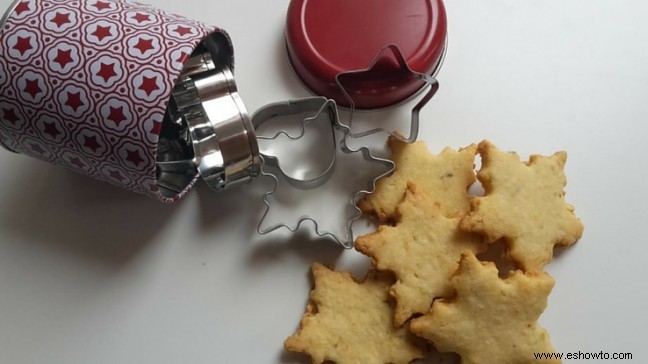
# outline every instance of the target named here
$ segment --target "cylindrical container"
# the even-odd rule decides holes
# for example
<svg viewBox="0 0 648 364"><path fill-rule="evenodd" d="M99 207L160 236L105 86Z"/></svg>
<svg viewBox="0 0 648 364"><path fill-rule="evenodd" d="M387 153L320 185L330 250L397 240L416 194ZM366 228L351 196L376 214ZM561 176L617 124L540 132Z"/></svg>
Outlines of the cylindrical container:
<svg viewBox="0 0 648 364"><path fill-rule="evenodd" d="M228 35L222 30L144 5L117 0L17 0L0 21L0 144L10 150L64 166L97 179L168 202L174 201L186 194L200 175L215 189L221 189L247 181L257 173L259 160L257 141L247 113L238 95L233 77L233 50Z"/></svg>

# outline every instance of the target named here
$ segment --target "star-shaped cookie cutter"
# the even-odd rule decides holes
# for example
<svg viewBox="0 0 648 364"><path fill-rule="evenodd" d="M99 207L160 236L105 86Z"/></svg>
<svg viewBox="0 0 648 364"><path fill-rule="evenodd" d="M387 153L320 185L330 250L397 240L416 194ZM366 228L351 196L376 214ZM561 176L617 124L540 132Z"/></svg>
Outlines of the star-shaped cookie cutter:
<svg viewBox="0 0 648 364"><path fill-rule="evenodd" d="M413 143L418 137L421 110L433 97L439 89L439 84L435 77L445 58L445 47L441 58L430 75L412 70L399 47L394 44L389 44L381 49L367 68L340 73L335 77L335 81L350 106L350 116L348 122L342 122L339 116L337 104L334 100L321 97L314 97L271 104L260 109L252 115L252 123L257 133L257 140L275 140L282 136L291 141L298 141L303 138L309 125L320 121L324 115L332 135L332 143L329 150L330 155L327 163L317 172L306 177L304 175L297 177L286 171L277 156L260 152L261 161L260 174L273 180L273 188L263 194L262 199L266 208L257 226L257 233L264 235L282 228L295 232L306 222L310 221L314 226L314 231L317 236L331 238L348 250L354 246L354 223L363 215L357 203L360 197L374 192L378 180L391 174L395 169L394 161L374 156L366 145L356 149L351 148L348 142L353 139L360 138L379 133L385 133L408 143ZM360 153L366 162L380 164L384 167L382 171L367 179L364 188L354 191L349 199L354 213L346 219L345 233L337 234L322 228L320 222L310 215L301 215L294 223L286 222L278 222L264 228L263 226L272 208L270 198L281 187L280 179L285 180L288 185L299 190L310 190L323 185L330 179L335 170L338 153L349 154ZM402 103L406 103L427 88L428 90L412 109L409 134L406 138L396 131L383 128L375 128L358 132L352 132L353 117L355 102L344 84L345 78L371 73L381 60L391 53L398 64L399 70L422 83L420 89ZM259 136L258 128L279 116L306 114L312 115L302 119L298 133L294 136L285 131L279 131L270 136ZM342 138L336 138L336 131L341 132Z"/></svg>
<svg viewBox="0 0 648 364"><path fill-rule="evenodd" d="M447 41L439 61L431 74L421 73L413 70L408 63L400 48L394 44L387 45L381 49L370 63L368 67L362 69L343 72L336 75L335 80L337 86L344 96L350 106L350 117L346 124L350 131L348 135L355 138L359 138L378 133L386 133L408 143L413 143L417 139L419 130L420 120L420 112L423 107L427 105L439 89L439 84L435 77L442 65L445 58L447 46ZM404 103L415 97L421 92L428 88L428 90L418 103L412 108L409 136L405 137L396 131L383 128L375 128L358 132L352 132L353 119L353 115L356 109L354 100L350 94L347 87L344 86L346 78L361 76L372 73L383 59L391 54L398 63L399 70L411 77L424 83L419 90L412 95L401 102Z"/></svg>
<svg viewBox="0 0 648 364"><path fill-rule="evenodd" d="M298 141L303 138L309 125L316 122L326 122L326 126L333 136L330 148L330 158L324 167L319 169L315 174L307 177L296 177L284 169L277 156L261 153L261 175L272 178L274 185L272 189L264 193L262 198L266 208L257 227L258 234L264 235L281 228L285 228L293 232L297 231L303 223L309 221L314 224L314 231L318 236L331 238L344 247L348 249L352 248L354 243L353 228L354 223L363 215L356 203L362 195L370 193L375 190L376 181L390 174L394 170L395 164L390 160L373 156L367 146L354 149L348 146L347 139L352 137L348 126L340 122L337 105L333 100L322 97L314 97L304 99L287 101L268 105L254 113L252 117L252 123L257 130L262 126L276 117L290 115L296 116L311 113L309 117L303 118L297 135L291 135L287 132L281 131L269 136L256 136L261 140L275 140L281 136L285 136L291 141ZM345 232L341 235L322 228L317 219L309 215L305 215L298 217L296 222L279 222L264 228L263 225L272 207L270 198L281 187L279 179L286 180L291 187L303 190L310 190L325 184L334 172L339 153L350 154L360 153L367 163L379 163L382 167L380 173L369 178L362 189L353 192L349 200L353 213L346 221ZM341 138L336 137L336 131L342 134Z"/></svg>

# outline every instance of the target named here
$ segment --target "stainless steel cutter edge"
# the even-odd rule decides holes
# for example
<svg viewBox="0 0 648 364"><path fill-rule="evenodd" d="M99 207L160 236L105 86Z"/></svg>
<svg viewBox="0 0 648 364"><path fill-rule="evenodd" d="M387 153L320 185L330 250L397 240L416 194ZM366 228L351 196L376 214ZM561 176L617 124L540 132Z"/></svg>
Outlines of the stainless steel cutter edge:
<svg viewBox="0 0 648 364"><path fill-rule="evenodd" d="M350 130L349 134L351 137L358 138L378 133L385 133L393 136L407 143L412 143L416 141L418 136L420 121L420 111L433 97L439 89L439 84L435 77L438 73L445 59L447 48L447 37L442 55L431 74L420 73L411 69L400 48L395 44L389 44L382 48L366 68L339 73L335 78L336 85L346 98L350 106L350 116L347 124ZM346 89L341 79L344 76L369 72L373 69L386 52L392 52L396 59L401 69L405 71L415 78L425 83L420 90L400 103L408 102L422 92L427 88L430 88L421 99L412 109L409 136L405 137L394 131L383 128L376 128L355 133L352 132L353 116L356 111L355 102Z"/></svg>
<svg viewBox="0 0 648 364"><path fill-rule="evenodd" d="M269 197L277 191L279 183L276 173L268 172L266 168L268 156L261 156L261 165L260 172L262 176L270 177L273 182L273 188L262 195L262 200L265 206L265 210L257 226L257 233L264 235L281 228L285 228L292 232L296 232L304 222L311 221L314 226L314 231L317 236L331 238L348 250L354 247L353 224L364 215L357 205L358 199L364 195L374 192L378 180L391 174L395 168L394 161L374 156L366 145L355 150L348 146L347 139L352 138L350 127L340 122L335 101L321 97L307 99L287 101L291 105L296 105L300 103L309 103L318 102L322 105L314 116L303 119L301 132L299 136L290 139L297 139L302 136L308 123L316 119L324 112L328 112L332 130L338 130L342 132L343 136L339 142L335 140L334 153L338 154L338 149L345 154L360 153L366 161L379 163L385 166L385 172L369 180L365 188L354 192L349 201L355 212L353 216L347 220L346 236L342 237L327 231L322 231L317 220L311 216L301 216L294 225L283 222L272 225L264 229L262 226L271 208ZM326 171L315 179L319 185L326 183L334 169L335 158L332 159L331 166ZM255 126L260 125L264 120L258 118L266 112L261 110L261 115L257 112L252 118ZM284 176L294 181L278 165L274 167ZM278 133L267 139L274 139L282 133ZM273 107L279 104L269 105ZM283 133L290 137L287 133Z"/></svg>

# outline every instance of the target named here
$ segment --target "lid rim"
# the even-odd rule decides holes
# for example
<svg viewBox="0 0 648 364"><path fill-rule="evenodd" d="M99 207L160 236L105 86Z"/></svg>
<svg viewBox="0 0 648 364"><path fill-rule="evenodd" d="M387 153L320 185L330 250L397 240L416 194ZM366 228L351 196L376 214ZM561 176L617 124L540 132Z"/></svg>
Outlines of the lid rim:
<svg viewBox="0 0 648 364"><path fill-rule="evenodd" d="M331 57L322 53L322 48L317 46L317 39L323 39L322 33L316 38L310 36L311 32L323 32L321 24L315 21L306 23L306 11L309 5L318 4L313 0L291 0L288 10L285 34L287 52L291 65L301 82L314 94L334 99L340 106L351 107L342 90L339 89L336 79L340 74L365 70L376 57L384 47L372 54L349 53L349 49L343 49L344 57L349 57L348 69L343 69L344 65L339 65L331 61ZM447 17L442 0L424 0L428 19L422 22L426 27L425 34L417 33L411 37L412 32L420 31L420 27L398 29L394 36L372 35L362 34L358 37L376 37L380 39L403 39L403 41L385 41L384 46L394 44L402 50L402 45L410 43L406 48L410 49L412 37L420 40L416 45L413 52L409 52L406 61L409 68L419 73L430 74L436 73L442 65L447 43ZM357 109L380 109L398 104L416 94L422 89L425 83L415 79L400 79L392 77L391 80L379 76L371 79L369 83L355 85L356 89L350 88L351 93L355 94L353 101ZM360 6L367 6L370 0L351 3L347 8L331 10L330 18L340 11L351 11ZM341 34L349 24L336 24L337 34ZM327 39L325 48L330 52L336 52ZM389 16L388 9L378 15L378 18ZM342 57L341 53L331 53L338 58ZM369 21L378 21L381 19L370 19ZM368 59L363 65L363 59ZM327 17L326 13L321 17ZM344 38L338 41L344 42ZM322 10L321 5L318 10Z"/></svg>

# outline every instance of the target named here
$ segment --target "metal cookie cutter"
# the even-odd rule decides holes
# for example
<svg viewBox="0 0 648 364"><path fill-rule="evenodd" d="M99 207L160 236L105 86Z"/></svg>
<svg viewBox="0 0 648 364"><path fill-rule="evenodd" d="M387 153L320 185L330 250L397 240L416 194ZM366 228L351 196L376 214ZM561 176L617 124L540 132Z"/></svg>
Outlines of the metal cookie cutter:
<svg viewBox="0 0 648 364"><path fill-rule="evenodd" d="M286 41L288 56L299 79L314 93L333 99L340 105L351 109L351 116L346 123L351 128L355 109L379 110L407 101L429 86L429 91L413 109L411 127L407 138L396 136L406 141L414 141L417 135L420 109L430 100L439 87L434 77L442 65L447 47L447 18L443 0L398 1L390 0L365 0L343 1L311 0L290 0L286 25ZM372 128L361 132L351 131L352 137L361 137L380 132L395 133L385 128Z"/></svg>
<svg viewBox="0 0 648 364"><path fill-rule="evenodd" d="M276 155L270 154L262 148L261 153L262 163L261 174L273 179L274 187L262 196L266 209L257 228L258 232L263 235L284 227L294 232L304 223L309 221L313 224L316 235L333 239L345 248L352 248L354 240L353 231L354 222L363 215L356 205L357 200L363 195L373 192L376 181L390 173L394 167L393 161L373 156L367 146L352 150L346 142L351 130L340 122L335 101L321 97L315 97L269 105L256 112L252 117L252 122L257 130L267 123L279 116L292 115L300 119L299 131L294 136L284 131L276 132L268 136L257 136L261 140L271 140L276 142L271 145L278 145L277 139L282 136L293 142L297 142L313 131L309 128L318 123L324 134L330 134L331 138L327 142L329 149L322 152L329 158L323 160L320 168L309 168L309 174L298 170L299 177L284 168ZM345 223L344 230L335 232L322 226L323 222L309 214L298 216L295 222L276 222L264 227L272 207L271 199L280 189L291 188L290 195L294 197L296 190L308 191L318 187L315 194L321 194L321 186L330 183L340 159L352 155L361 155L366 163L364 167L374 164L379 170L369 177L362 177L364 182L361 188L355 190L347 200L348 213L344 217ZM314 115L312 110L318 110Z"/></svg>
<svg viewBox="0 0 648 364"><path fill-rule="evenodd" d="M410 143L415 142L418 136L420 120L419 116L421 110L434 96L439 88L439 84L436 78L445 58L447 46L445 46L439 62L431 74L425 74L412 70L399 47L394 44L389 44L380 50L367 68L339 73L335 78L337 86L347 100L350 110L350 114L347 125L352 131L353 115L356 109L354 99L349 92L349 88L344 86L355 78L368 78L377 77L376 73L380 73L381 63L392 56L397 63L398 68L395 72L405 78L412 78L421 81L422 85L418 92L417 92L402 102L407 102L410 98L414 98L421 92L427 89L424 95L412 109L411 116L409 135L405 137L393 130L382 128L375 128L358 132L350 132L349 135L355 138L359 138L378 133L387 133L405 142Z"/></svg>
<svg viewBox="0 0 648 364"><path fill-rule="evenodd" d="M337 114L337 108L326 99L321 97L285 101L268 105L256 111L252 117L252 123L257 130L267 123L278 117L306 115L304 119L300 120L299 129L295 136L283 128L270 136L259 135L257 131L257 140L276 141L280 136L284 136L291 141L298 141L304 137L308 126L319 121L320 117L325 117L330 124L329 146L325 153L327 159L320 171L301 171L298 177L284 169L278 157L269 151L261 152L262 166L274 169L283 175L289 184L298 189L307 190L319 187L329 179L335 168L336 154L336 142L333 124ZM267 176L271 173L263 173Z"/></svg>
<svg viewBox="0 0 648 364"><path fill-rule="evenodd" d="M192 146L193 154L191 158L167 161L158 159L158 174L170 174L165 178L158 178L166 182L164 187L176 191L183 187L184 180L177 187L173 185L173 173L179 171L191 175L195 170L212 189L218 191L246 183L257 176L260 163L258 145L250 118L238 93L233 74L228 67L216 67L210 52L202 52L198 51L187 62L179 80L174 87L167 114L170 120L178 127L181 138L176 140Z"/></svg>
<svg viewBox="0 0 648 364"><path fill-rule="evenodd" d="M317 0L290 0L286 26L286 45L288 56L296 74L306 87L316 94L324 96L351 110L347 120L341 121L336 113L334 122L337 130L343 130L339 149L349 151L351 142L370 135L386 133L411 144L418 138L420 111L438 91L439 84L435 77L443 62L447 46L447 21L443 0L402 1L374 0L337 1ZM402 136L396 130L376 126L359 131L353 130L354 113L357 109L368 110L384 109L410 100L425 91L425 93L412 109L410 125L407 136ZM359 151L366 153L367 161L381 161L387 170L377 174L371 180L367 187L354 194L352 203L357 212L349 220L345 239L337 239L348 247L352 245L353 235L352 224L361 214L355 203L359 195L373 192L377 180L393 172L396 167L393 162L374 157L364 145Z"/></svg>

